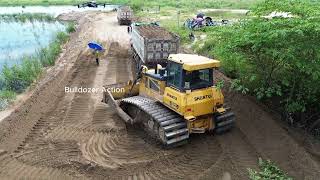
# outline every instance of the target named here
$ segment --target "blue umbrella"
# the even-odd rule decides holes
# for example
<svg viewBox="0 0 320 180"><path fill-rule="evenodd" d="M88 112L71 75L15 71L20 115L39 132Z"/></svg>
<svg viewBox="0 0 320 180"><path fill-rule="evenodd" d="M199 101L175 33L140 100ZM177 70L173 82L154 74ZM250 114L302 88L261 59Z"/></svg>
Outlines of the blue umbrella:
<svg viewBox="0 0 320 180"><path fill-rule="evenodd" d="M91 42L89 43L88 44L89 48L94 49L92 50L102 51L104 49L103 46L95 42Z"/></svg>

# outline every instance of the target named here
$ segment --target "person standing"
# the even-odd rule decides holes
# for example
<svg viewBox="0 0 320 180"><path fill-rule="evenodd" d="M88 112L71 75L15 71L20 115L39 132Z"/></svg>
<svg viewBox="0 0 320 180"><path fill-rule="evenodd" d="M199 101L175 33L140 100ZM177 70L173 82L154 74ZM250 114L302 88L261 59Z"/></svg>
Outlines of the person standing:
<svg viewBox="0 0 320 180"><path fill-rule="evenodd" d="M96 61L97 66L99 66L99 57L101 53L100 51L96 50L95 49L94 54Z"/></svg>
<svg viewBox="0 0 320 180"><path fill-rule="evenodd" d="M99 59L101 55L105 50L102 45L96 42L89 42L88 45L89 47L92 51L94 57L96 61L97 66L99 66Z"/></svg>

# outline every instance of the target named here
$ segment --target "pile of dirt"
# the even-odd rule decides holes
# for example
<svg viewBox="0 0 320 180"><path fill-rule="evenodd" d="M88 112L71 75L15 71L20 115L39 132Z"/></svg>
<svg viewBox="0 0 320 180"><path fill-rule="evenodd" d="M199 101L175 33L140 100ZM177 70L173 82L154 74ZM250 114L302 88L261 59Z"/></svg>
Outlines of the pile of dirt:
<svg viewBox="0 0 320 180"><path fill-rule="evenodd" d="M141 36L150 39L155 39L166 40L170 40L175 38L174 34L165 29L165 28L157 26L149 25L144 25L140 26L137 26L136 28Z"/></svg>

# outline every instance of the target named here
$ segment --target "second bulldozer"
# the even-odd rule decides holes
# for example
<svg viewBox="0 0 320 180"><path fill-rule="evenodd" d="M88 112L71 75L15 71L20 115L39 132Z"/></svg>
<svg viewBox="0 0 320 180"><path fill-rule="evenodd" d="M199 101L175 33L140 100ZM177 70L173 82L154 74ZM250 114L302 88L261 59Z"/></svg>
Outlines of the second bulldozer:
<svg viewBox="0 0 320 180"><path fill-rule="evenodd" d="M175 146L183 144L188 140L190 134L195 133L203 133L210 131L217 133L222 133L231 129L235 120L235 114L228 108L224 107L224 97L220 89L215 86L213 79L213 69L220 67L220 62L206 57L196 55L184 54L173 54L168 57L167 67L163 68L159 65L154 69L149 70L146 66L142 66L141 71L135 82L129 81L128 83L111 85L104 87L109 90L116 88L123 88L122 91L106 91L104 94L104 101L115 108L120 117L128 123L140 123L145 130L152 136L159 140L164 146Z"/></svg>

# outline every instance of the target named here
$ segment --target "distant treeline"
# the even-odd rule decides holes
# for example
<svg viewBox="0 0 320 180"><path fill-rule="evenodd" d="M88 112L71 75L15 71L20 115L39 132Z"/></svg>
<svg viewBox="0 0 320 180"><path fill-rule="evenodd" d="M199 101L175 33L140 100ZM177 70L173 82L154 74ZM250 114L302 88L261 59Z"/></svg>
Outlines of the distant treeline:
<svg viewBox="0 0 320 180"><path fill-rule="evenodd" d="M166 7L172 7L195 8L248 8L253 6L257 2L261 2L262 0L223 0L202 0L200 1L182 0L177 1L173 0L118 0L97 0L96 3L119 4L126 4L131 6L137 10L146 7L159 6ZM91 1L89 0L0 0L0 6L18 6L39 5L76 5L81 3Z"/></svg>

